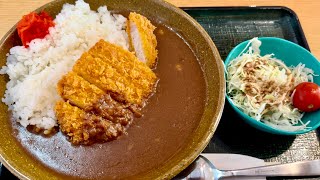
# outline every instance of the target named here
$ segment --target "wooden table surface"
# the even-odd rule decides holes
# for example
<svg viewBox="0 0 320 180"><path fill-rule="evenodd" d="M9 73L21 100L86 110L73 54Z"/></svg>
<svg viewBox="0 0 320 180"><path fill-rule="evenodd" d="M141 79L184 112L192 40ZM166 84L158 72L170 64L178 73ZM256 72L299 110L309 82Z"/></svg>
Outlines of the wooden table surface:
<svg viewBox="0 0 320 180"><path fill-rule="evenodd" d="M178 7L207 6L285 6L293 10L297 14L300 21L310 47L313 54L320 60L320 17L318 12L320 9L320 0L167 0ZM0 37L2 37L21 17L23 15L50 1L51 0L0 0Z"/></svg>

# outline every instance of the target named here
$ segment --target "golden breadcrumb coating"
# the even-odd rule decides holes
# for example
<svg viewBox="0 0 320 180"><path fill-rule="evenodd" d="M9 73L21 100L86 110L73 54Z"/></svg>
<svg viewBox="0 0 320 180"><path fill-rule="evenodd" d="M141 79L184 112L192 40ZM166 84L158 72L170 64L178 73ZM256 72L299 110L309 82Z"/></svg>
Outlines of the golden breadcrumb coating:
<svg viewBox="0 0 320 180"><path fill-rule="evenodd" d="M149 67L152 68L155 66L158 52L156 48L157 44L156 36L153 33L156 27L152 25L152 23L145 17L141 15L134 12L131 12L128 19L127 24L127 32L129 36L130 47L138 54L138 51L142 51L144 52L140 52L144 54L145 60L144 60ZM135 49L133 39L133 34L132 32L133 30L131 25L135 26L135 28L137 28L139 36L140 42L142 45L142 49Z"/></svg>
<svg viewBox="0 0 320 180"><path fill-rule="evenodd" d="M109 121L95 115L86 112L75 106L73 106L67 102L60 101L56 103L55 110L59 125L63 133L67 134L70 139L69 140L74 144L88 144L96 142L100 142L109 141L114 139L124 132L124 128L119 124L115 124Z"/></svg>
<svg viewBox="0 0 320 180"><path fill-rule="evenodd" d="M58 92L63 99L68 100L73 104L83 109L87 109L89 108L101 98L105 93L100 89L82 78L75 73L71 71L67 75L63 76L61 80L58 83L58 84L57 88Z"/></svg>
<svg viewBox="0 0 320 180"><path fill-rule="evenodd" d="M81 56L81 58L74 64L73 71L83 78L106 92L110 92L118 94L122 96L126 102L141 105L144 99L147 99L153 91L157 78L154 72L145 64L139 61L134 54L126 50L121 47L102 40L101 40L88 51Z"/></svg>

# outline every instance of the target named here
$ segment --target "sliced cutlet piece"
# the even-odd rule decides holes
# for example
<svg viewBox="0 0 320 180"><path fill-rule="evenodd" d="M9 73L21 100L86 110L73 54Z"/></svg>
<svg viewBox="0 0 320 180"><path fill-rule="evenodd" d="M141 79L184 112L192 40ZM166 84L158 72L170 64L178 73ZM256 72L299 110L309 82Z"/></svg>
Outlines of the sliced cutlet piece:
<svg viewBox="0 0 320 180"><path fill-rule="evenodd" d="M157 79L155 73L145 64L139 61L134 54L126 50L121 47L107 42L103 40L100 40L87 52L83 54L73 67L73 71L89 82L95 85L106 92L110 92L122 97L125 102L134 104L143 105L143 101L150 96L154 89Z"/></svg>
<svg viewBox="0 0 320 180"><path fill-rule="evenodd" d="M58 83L58 84L57 88L58 92L63 99L68 100L73 104L83 109L91 109L92 105L98 101L105 93L105 92L82 78L75 73L71 71L67 75L63 76L61 80Z"/></svg>
<svg viewBox="0 0 320 180"><path fill-rule="evenodd" d="M71 104L75 105L80 108L87 112L92 112L103 117L104 118L111 121L115 123L119 123L124 126L131 123L134 116L134 113L130 110L131 106L117 102L111 96L92 84L82 78L75 73L71 71L60 80L57 87L59 93L63 99L68 100Z"/></svg>
<svg viewBox="0 0 320 180"><path fill-rule="evenodd" d="M73 106L67 102L61 101L56 102L55 111L61 131L67 135L72 143L76 145L81 144L88 145L97 142L101 142L110 141L115 139L119 136L124 133L125 130L123 126L111 122L93 114L88 113L75 106Z"/></svg>
<svg viewBox="0 0 320 180"><path fill-rule="evenodd" d="M141 15L134 12L131 12L128 19L127 24L127 31L129 38L130 43L130 47L134 50L139 60L145 63L151 68L155 67L157 55L158 53L156 49L157 43L156 37L153 33L156 27L152 25L150 21L145 17Z"/></svg>

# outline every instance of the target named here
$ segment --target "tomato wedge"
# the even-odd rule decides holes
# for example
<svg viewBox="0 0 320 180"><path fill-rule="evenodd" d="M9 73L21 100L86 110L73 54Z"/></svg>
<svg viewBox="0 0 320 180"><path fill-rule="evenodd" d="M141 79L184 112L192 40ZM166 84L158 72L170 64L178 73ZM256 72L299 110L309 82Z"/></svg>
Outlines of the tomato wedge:
<svg viewBox="0 0 320 180"><path fill-rule="evenodd" d="M318 110L320 107L320 88L317 84L309 82L304 82L299 84L295 87L295 91L292 99L294 107L298 108L301 111L306 112L310 112Z"/></svg>
<svg viewBox="0 0 320 180"><path fill-rule="evenodd" d="M40 38L44 38L49 32L49 28L53 26L54 26L53 18L46 13L47 12L42 12L38 14L34 12L31 12L30 14L24 15L22 19L18 22L17 27L18 34L22 42L25 47L28 47L28 45L33 39Z"/></svg>

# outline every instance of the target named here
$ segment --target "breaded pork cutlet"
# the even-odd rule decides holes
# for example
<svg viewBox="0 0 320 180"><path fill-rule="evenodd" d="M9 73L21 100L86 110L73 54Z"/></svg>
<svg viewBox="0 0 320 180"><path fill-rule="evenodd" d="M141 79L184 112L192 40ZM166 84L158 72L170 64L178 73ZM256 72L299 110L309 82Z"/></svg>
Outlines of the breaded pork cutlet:
<svg viewBox="0 0 320 180"><path fill-rule="evenodd" d="M127 125L131 123L135 115L141 116L140 110L144 105L145 100L151 95L154 90L157 80L155 73L145 64L137 59L134 53L128 51L116 45L111 44L101 39L87 52L83 54L75 64L72 71L65 75L58 83L57 91L66 102L62 101L57 102L55 108L56 116L62 132L69 136L70 140L73 144L90 144L96 142L110 141L116 138L125 132Z"/></svg>
<svg viewBox="0 0 320 180"><path fill-rule="evenodd" d="M58 92L63 99L68 101L72 104L82 109L87 112L91 112L100 116L115 123L119 123L125 126L131 123L134 117L134 114L138 116L140 115L139 109L134 106L130 104L123 104L118 102L111 97L110 94L107 94L103 91L94 85L85 80L81 77L71 71L66 75L58 82L58 86L57 88Z"/></svg>
<svg viewBox="0 0 320 180"><path fill-rule="evenodd" d="M77 107L70 105L68 102L60 101L56 103L55 109L56 115L62 131L69 136L71 142L76 145L79 144L89 144L95 142L103 142L113 140L124 132L124 127L119 124L111 122L103 118L90 113L88 113Z"/></svg>
<svg viewBox="0 0 320 180"><path fill-rule="evenodd" d="M155 28L147 18L139 14L132 12L131 12L128 19L127 24L127 32L129 36L130 46L135 52L138 59L146 64L151 68L155 67L157 57L157 53L158 53L156 49L157 43L156 37L153 32Z"/></svg>
<svg viewBox="0 0 320 180"><path fill-rule="evenodd" d="M59 94L63 99L68 100L73 104L83 109L90 109L93 105L95 103L105 94L105 92L94 85L85 80L72 71L67 74L67 75L63 76L61 80L59 81L57 86L57 90Z"/></svg>
<svg viewBox="0 0 320 180"><path fill-rule="evenodd" d="M101 89L105 92L110 92L122 97L121 99L128 103L143 105L143 100L148 98L153 91L157 80L155 73L145 64L138 60L134 54L126 50L121 47L102 40L101 40L87 52L83 54L73 67L74 72L83 78Z"/></svg>
<svg viewBox="0 0 320 180"><path fill-rule="evenodd" d="M72 71L71 71L61 79L58 83L58 92L63 99L80 108L87 112L91 112L100 116L115 123L119 123L125 126L131 123L133 119L134 115L139 116L140 114L139 109L133 105L129 104L123 104L118 102L111 97L110 94L107 94L96 86L90 83L82 78Z"/></svg>

